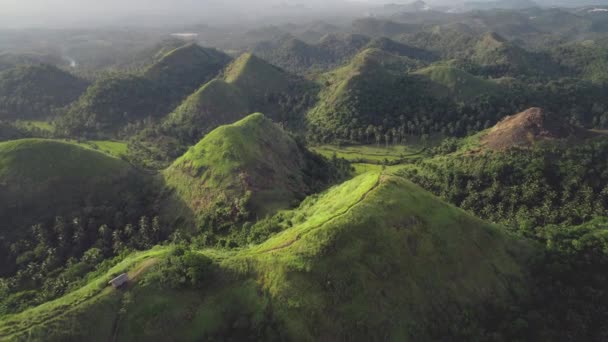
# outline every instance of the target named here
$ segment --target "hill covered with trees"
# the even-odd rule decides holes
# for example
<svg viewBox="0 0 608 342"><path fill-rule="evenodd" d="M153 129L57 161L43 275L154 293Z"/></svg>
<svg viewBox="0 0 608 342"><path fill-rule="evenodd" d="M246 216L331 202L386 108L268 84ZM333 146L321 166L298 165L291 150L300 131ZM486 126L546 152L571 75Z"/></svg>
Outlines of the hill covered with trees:
<svg viewBox="0 0 608 342"><path fill-rule="evenodd" d="M18 119L25 120L50 118L56 114L56 110L67 105L79 97L84 91L87 86L86 82L54 66L48 65L32 65L28 66L20 66L0 72L0 119Z"/></svg>

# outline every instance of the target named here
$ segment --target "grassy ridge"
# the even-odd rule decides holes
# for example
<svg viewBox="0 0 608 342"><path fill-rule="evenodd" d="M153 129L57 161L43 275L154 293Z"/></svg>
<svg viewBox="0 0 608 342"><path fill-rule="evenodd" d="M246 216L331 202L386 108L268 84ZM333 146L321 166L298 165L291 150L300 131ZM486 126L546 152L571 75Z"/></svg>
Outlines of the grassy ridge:
<svg viewBox="0 0 608 342"><path fill-rule="evenodd" d="M508 300L515 294L522 294L522 282L525 273L512 255L525 255L528 248L502 235L498 230L442 202L403 179L378 173L368 173L306 200L299 208L281 213L286 230L261 244L235 251L205 250L199 252L212 259L217 271L205 282L204 291L160 289L154 282L142 281L128 290L131 299L125 313L116 319L122 303L115 291L106 291L83 302L72 301L88 291L82 289L46 306L0 321L0 332L23 335L34 324L42 323L32 339L60 340L69 336L99 336L100 341L109 336L107 328L117 321L115 340L149 339L186 340L243 338L316 340L323 339L371 340L378 339L418 340L433 339L433 322L459 322L463 313L484 303ZM71 301L78 308L51 321L46 314ZM163 249L158 249L154 257L162 258ZM66 331L62 327L79 327L76 331ZM86 319L95 316L98 324Z"/></svg>
<svg viewBox="0 0 608 342"><path fill-rule="evenodd" d="M184 200L196 214L206 216L212 214L217 208L230 207L234 213L249 211L261 217L273 212L278 208L285 208L302 198L314 188L312 175L306 173L310 165L319 162L302 148L284 131L260 113L249 116L242 120L231 125L221 126L210 133L168 168L164 173L167 184L176 190L178 196Z"/></svg>

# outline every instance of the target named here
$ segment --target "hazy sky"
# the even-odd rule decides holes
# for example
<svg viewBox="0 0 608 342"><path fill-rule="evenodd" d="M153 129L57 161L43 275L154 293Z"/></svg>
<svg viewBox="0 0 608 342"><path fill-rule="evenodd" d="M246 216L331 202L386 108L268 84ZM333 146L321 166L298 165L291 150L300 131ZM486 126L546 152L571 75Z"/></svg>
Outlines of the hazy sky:
<svg viewBox="0 0 608 342"><path fill-rule="evenodd" d="M129 21L130 18L142 18L147 17L150 24L168 22L175 23L193 21L203 22L207 20L213 24L229 21L250 20L266 15L279 15L295 5L303 5L311 10L316 9L320 14L324 10L328 12L327 8L341 8L334 13L353 11L363 8L364 4L401 3L408 3L414 0L0 0L0 26L11 26L15 27L32 26L44 27L49 26L61 26L107 24L138 24L137 20ZM467 0L426 0L432 4L449 4L463 2ZM599 1L601 0L567 0L574 3ZM538 0L546 3L549 0Z"/></svg>

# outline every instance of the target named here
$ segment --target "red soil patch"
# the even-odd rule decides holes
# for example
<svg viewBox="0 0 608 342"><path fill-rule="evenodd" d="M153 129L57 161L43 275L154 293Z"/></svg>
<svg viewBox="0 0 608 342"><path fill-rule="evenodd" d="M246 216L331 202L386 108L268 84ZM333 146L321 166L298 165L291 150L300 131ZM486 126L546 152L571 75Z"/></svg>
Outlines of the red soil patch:
<svg viewBox="0 0 608 342"><path fill-rule="evenodd" d="M549 115L543 109L534 107L518 114L506 117L491 129L488 134L481 138L481 143L486 147L497 150L504 150L513 147L530 147L540 141L574 138L584 138L589 137L592 133L580 128L575 127Z"/></svg>

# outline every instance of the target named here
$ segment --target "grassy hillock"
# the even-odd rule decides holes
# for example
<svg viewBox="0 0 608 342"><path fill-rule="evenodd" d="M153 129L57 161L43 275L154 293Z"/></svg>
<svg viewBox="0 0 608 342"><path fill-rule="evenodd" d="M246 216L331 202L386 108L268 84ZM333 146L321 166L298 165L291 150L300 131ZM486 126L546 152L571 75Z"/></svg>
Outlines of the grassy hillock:
<svg viewBox="0 0 608 342"><path fill-rule="evenodd" d="M551 60L550 56L543 54L530 52L508 41L504 38L496 33L490 32L479 39L473 48L472 53L471 60L485 68L483 72L487 74L500 75L510 74L511 75L519 75L523 74L530 75L556 75L559 71L556 64Z"/></svg>
<svg viewBox="0 0 608 342"><path fill-rule="evenodd" d="M86 212L91 217L103 218L112 221L117 212L123 212L125 216L136 215L138 210L144 208L150 199L144 199L150 195L146 179L132 168L128 163L99 152L73 144L50 140L24 139L0 143L0 218L2 228L0 234L8 239L29 233L29 226L51 220L57 216L76 217Z"/></svg>
<svg viewBox="0 0 608 342"><path fill-rule="evenodd" d="M23 120L36 119L44 119L53 115L55 110L68 104L77 99L85 90L86 82L54 66L46 65L32 65L28 66L19 66L0 73L0 119L19 119Z"/></svg>
<svg viewBox="0 0 608 342"><path fill-rule="evenodd" d="M219 127L207 135L196 145L169 167L164 173L167 184L176 190L177 194L195 214L199 224L205 219L219 224L223 223L264 216L277 210L289 207L323 185L323 180L332 176L324 162L301 146L288 134L263 115L253 114L234 124Z"/></svg>
<svg viewBox="0 0 608 342"><path fill-rule="evenodd" d="M350 133L343 136L336 136L336 132L350 132L354 129L357 135L360 130L364 133L368 126L398 126L402 116L409 119L416 113L419 106L421 111L432 110L433 105L438 105L441 101L436 101L431 106L427 105L429 98L435 96L429 91L431 83L419 77L412 76L407 73L420 67L421 63L405 57L398 56L376 49L367 49L353 58L350 64L322 76L319 81L326 85L320 94L320 100L317 105L308 112L307 118L315 140L325 141L335 139L350 139Z"/></svg>
<svg viewBox="0 0 608 342"><path fill-rule="evenodd" d="M304 73L318 71L326 71L339 66L350 60L358 53L366 49L377 49L393 54L423 61L435 60L435 55L428 51L406 45L384 37L373 39L358 35L340 35L334 34L323 37L318 44L309 44L294 38L285 39L278 42L264 42L253 48L256 54L272 63L295 73Z"/></svg>
<svg viewBox="0 0 608 342"><path fill-rule="evenodd" d="M279 92L289 86L289 75L281 69L262 60L254 55L249 53L245 53L228 66L224 73L224 77L225 81L239 88L247 90L247 96L250 100L253 98L261 98L266 94Z"/></svg>
<svg viewBox="0 0 608 342"><path fill-rule="evenodd" d="M173 340L227 339L368 340L383 339L407 341L429 340L451 336L456 339L466 339L470 326L464 316L472 319L484 313L483 307L499 307L524 294L525 272L513 255L526 256L529 248L506 237L496 229L442 202L399 177L368 173L304 201L299 208L281 213L283 231L262 244L235 251L219 250L187 251L159 249L132 256L88 285L57 300L19 314L5 317L0 322L0 337L5 338L55 341L91 336L96 340L128 341L137 338ZM103 287L105 283L113 275L129 269L134 281L123 291L115 291ZM198 273L188 273L186 283L172 278L194 266Z"/></svg>
<svg viewBox="0 0 608 342"><path fill-rule="evenodd" d="M97 80L77 102L70 106L69 111L59 119L58 132L71 136L104 135L112 135L116 137L117 131L129 124L140 122L149 117L158 117L168 113L187 96L218 74L230 60L228 56L216 50L204 48L194 44L188 44L169 51L161 57L155 55L156 62L149 66L142 74L127 74L111 75Z"/></svg>
<svg viewBox="0 0 608 342"><path fill-rule="evenodd" d="M98 80L89 87L86 92L78 100L69 107L67 112L57 120L57 131L64 134L74 136L100 135L104 133L109 134L131 122L164 114L170 110L169 103L158 85L148 79L134 75L111 75Z"/></svg>
<svg viewBox="0 0 608 342"><path fill-rule="evenodd" d="M438 96L450 95L459 100L464 101L472 99L482 94L496 94L500 92L500 87L494 82L476 77L462 70L448 66L436 65L416 71L415 75L420 75L427 78L438 86L437 91Z"/></svg>
<svg viewBox="0 0 608 342"><path fill-rule="evenodd" d="M144 72L145 77L161 87L171 102L178 102L190 94L202 85L216 76L230 61L230 57L223 53L217 50L209 48L205 48L195 44L189 44L178 48L167 53L155 63L148 67Z"/></svg>
<svg viewBox="0 0 608 342"><path fill-rule="evenodd" d="M293 129L301 129L303 125L303 114L313 103L317 89L314 83L288 73L247 52L238 58L225 69L223 77L215 79L204 85L166 117L158 128L144 131L130 143L130 154L145 164L149 164L153 167L172 161L184 152L185 148L198 142L204 135L222 124L229 124L241 119L253 112L262 112L270 118Z"/></svg>

